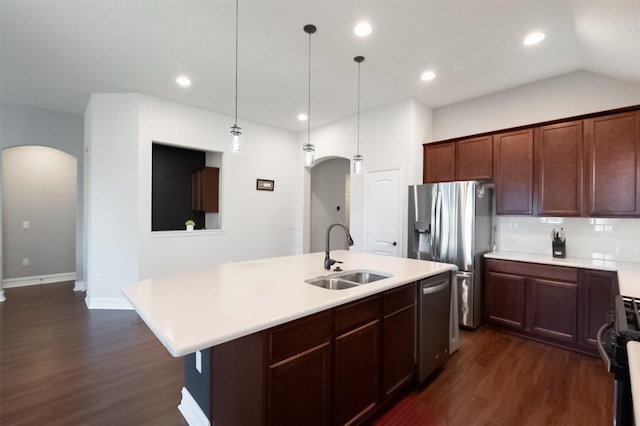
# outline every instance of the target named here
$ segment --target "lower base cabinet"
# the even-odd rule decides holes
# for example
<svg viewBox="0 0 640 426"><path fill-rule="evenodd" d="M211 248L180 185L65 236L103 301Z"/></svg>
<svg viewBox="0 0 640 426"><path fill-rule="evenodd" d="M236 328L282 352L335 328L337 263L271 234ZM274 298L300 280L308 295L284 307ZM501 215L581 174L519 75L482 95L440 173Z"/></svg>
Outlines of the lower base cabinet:
<svg viewBox="0 0 640 426"><path fill-rule="evenodd" d="M415 310L416 284L412 283L404 286L210 348L210 405L209 420L216 425L260 425L279 426L359 424L365 422L384 404L413 382L415 359ZM190 382L186 376L186 388L190 389Z"/></svg>
<svg viewBox="0 0 640 426"><path fill-rule="evenodd" d="M617 274L613 272L492 259L487 259L486 268L486 319L489 324L524 336L587 353L597 354L595 339L599 327L607 321L607 312L613 309L615 296L618 292Z"/></svg>

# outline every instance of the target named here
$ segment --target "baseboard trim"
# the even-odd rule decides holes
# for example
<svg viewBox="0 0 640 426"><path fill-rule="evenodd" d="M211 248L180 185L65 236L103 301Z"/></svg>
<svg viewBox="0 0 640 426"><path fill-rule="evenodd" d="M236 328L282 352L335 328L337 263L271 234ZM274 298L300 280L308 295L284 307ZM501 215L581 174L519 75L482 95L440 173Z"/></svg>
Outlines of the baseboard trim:
<svg viewBox="0 0 640 426"><path fill-rule="evenodd" d="M6 301L6 298L4 294L4 290L0 289L0 302L2 302Z"/></svg>
<svg viewBox="0 0 640 426"><path fill-rule="evenodd" d="M86 281L75 281L75 283L73 291L76 292L82 292L87 290L87 286Z"/></svg>
<svg viewBox="0 0 640 426"><path fill-rule="evenodd" d="M102 309L107 310L133 310L133 307L124 297L120 298L90 298L88 295L85 299L85 302L89 310L98 310Z"/></svg>
<svg viewBox="0 0 640 426"><path fill-rule="evenodd" d="M182 391L182 397L181 402L178 406L178 408L187 422L189 426L211 426L210 421L187 389L183 386Z"/></svg>
<svg viewBox="0 0 640 426"><path fill-rule="evenodd" d="M2 283L3 288L10 288L44 284L48 284L69 281L75 281L76 277L76 272L70 272L68 273L63 273L34 276L14 278L4 279Z"/></svg>

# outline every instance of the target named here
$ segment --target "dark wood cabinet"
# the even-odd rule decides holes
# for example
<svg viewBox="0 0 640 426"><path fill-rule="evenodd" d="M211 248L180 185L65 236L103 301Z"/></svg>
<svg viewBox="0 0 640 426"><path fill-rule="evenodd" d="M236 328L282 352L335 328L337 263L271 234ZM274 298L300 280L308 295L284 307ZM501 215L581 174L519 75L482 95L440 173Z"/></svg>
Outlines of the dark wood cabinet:
<svg viewBox="0 0 640 426"><path fill-rule="evenodd" d="M455 154L456 158L455 165L455 180L461 181L470 180L491 180L493 177L493 137L491 135L480 137L467 139L456 141Z"/></svg>
<svg viewBox="0 0 640 426"><path fill-rule="evenodd" d="M493 259L487 259L486 281L487 322L491 325L528 337L583 352L595 354L597 350L595 340L598 328L606 322L608 313L613 307L615 297L618 293L617 273L560 266Z"/></svg>
<svg viewBox="0 0 640 426"><path fill-rule="evenodd" d="M588 214L592 216L637 216L640 212L640 111L632 111L593 118L585 120L585 142L587 154L587 180Z"/></svg>
<svg viewBox="0 0 640 426"><path fill-rule="evenodd" d="M533 132L532 128L517 131L502 133L494 135L494 176L496 200L496 214L529 215L533 213Z"/></svg>
<svg viewBox="0 0 640 426"><path fill-rule="evenodd" d="M416 319L415 315L416 285L410 284L397 289L391 290L385 293L383 299L383 307L382 362L383 368L382 379L383 399L387 400L396 395L400 390L413 381L414 375L415 353L415 338Z"/></svg>
<svg viewBox="0 0 640 426"><path fill-rule="evenodd" d="M583 175L584 163L583 140L583 121L574 121L534 128L535 168L535 179L534 188L536 209L535 214L543 216L580 216L583 211L583 200L584 184Z"/></svg>
<svg viewBox="0 0 640 426"><path fill-rule="evenodd" d="M455 172L456 146L454 142L448 143L426 144L423 147L423 183L449 182L455 180Z"/></svg>
<svg viewBox="0 0 640 426"><path fill-rule="evenodd" d="M525 329L525 310L526 278L520 276L498 272L489 269L490 262L488 261L486 276L486 313L488 322L510 328L521 329Z"/></svg>
<svg viewBox="0 0 640 426"><path fill-rule="evenodd" d="M219 211L219 168L215 167L205 167L194 171L192 175L192 208L195 212L216 213Z"/></svg>
<svg viewBox="0 0 640 426"><path fill-rule="evenodd" d="M333 312L325 312L320 314L299 320L274 329L269 334L269 361L267 377L267 414L268 424L276 426L309 424L314 425L331 425L333 353L332 339L333 333Z"/></svg>
<svg viewBox="0 0 640 426"><path fill-rule="evenodd" d="M582 310L583 314L581 320L583 325L582 334L582 342L586 345L594 347L597 345L596 337L599 328L608 321L609 312L614 309L615 297L619 292L617 278L617 274L613 272L593 270L583 270L581 295Z"/></svg>
<svg viewBox="0 0 640 426"><path fill-rule="evenodd" d="M578 288L577 282L566 282L535 278L530 278L528 282L530 290L528 306L530 310L529 315L529 328L532 333L547 336L554 339L572 342L577 342Z"/></svg>
<svg viewBox="0 0 640 426"><path fill-rule="evenodd" d="M380 365L381 326L380 322L381 310L381 302L378 296L336 308L335 366L334 416L334 424L341 425L359 422L371 414L380 404Z"/></svg>

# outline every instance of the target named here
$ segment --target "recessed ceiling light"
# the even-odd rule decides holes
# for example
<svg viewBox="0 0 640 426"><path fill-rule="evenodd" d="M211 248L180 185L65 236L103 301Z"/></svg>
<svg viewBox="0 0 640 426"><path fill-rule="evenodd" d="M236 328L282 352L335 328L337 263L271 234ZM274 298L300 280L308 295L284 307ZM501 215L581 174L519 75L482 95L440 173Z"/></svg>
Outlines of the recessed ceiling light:
<svg viewBox="0 0 640 426"><path fill-rule="evenodd" d="M178 84L183 87L187 87L191 85L191 81L187 76L181 75L176 78L177 85Z"/></svg>
<svg viewBox="0 0 640 426"><path fill-rule="evenodd" d="M526 46L534 45L540 42L545 39L545 34L541 32L535 32L526 36L523 42Z"/></svg>
<svg viewBox="0 0 640 426"><path fill-rule="evenodd" d="M359 36L361 37L368 36L372 31L372 26L367 22L361 22L356 25L354 29L354 33Z"/></svg>
<svg viewBox="0 0 640 426"><path fill-rule="evenodd" d="M306 114L302 113L299 113L301 114L298 114L297 119L301 121L305 121L309 118L308 117Z"/></svg>
<svg viewBox="0 0 640 426"><path fill-rule="evenodd" d="M425 81L429 81L434 79L436 76L435 72L430 70L425 72L421 75L421 80Z"/></svg>

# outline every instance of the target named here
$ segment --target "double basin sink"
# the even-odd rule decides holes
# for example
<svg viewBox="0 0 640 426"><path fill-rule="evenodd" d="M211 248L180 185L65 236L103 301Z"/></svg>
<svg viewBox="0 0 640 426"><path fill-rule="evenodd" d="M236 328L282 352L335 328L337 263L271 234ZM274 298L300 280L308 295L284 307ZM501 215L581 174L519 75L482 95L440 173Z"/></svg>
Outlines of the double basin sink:
<svg viewBox="0 0 640 426"><path fill-rule="evenodd" d="M313 278L305 280L306 283L330 290L339 290L351 288L392 277L391 274L368 270L351 270Z"/></svg>

